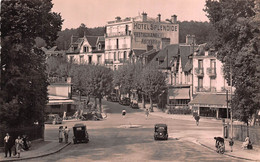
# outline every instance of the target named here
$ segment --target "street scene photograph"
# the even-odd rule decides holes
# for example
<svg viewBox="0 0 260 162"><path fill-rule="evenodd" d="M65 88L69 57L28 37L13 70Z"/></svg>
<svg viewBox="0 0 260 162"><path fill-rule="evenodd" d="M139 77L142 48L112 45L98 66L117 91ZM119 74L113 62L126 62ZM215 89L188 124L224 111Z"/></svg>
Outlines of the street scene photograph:
<svg viewBox="0 0 260 162"><path fill-rule="evenodd" d="M20 161L25 162L83 162L87 161L120 162L172 161L176 162L215 161L235 162L260 161L260 0L93 0L0 0L0 151L0 162Z"/></svg>

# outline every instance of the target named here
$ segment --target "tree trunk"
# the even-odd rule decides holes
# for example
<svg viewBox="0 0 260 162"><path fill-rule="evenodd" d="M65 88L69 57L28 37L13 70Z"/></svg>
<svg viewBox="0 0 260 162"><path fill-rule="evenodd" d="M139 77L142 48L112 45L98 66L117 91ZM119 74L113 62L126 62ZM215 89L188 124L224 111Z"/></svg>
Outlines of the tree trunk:
<svg viewBox="0 0 260 162"><path fill-rule="evenodd" d="M102 99L103 98L99 97L99 110L101 114L102 112Z"/></svg>
<svg viewBox="0 0 260 162"><path fill-rule="evenodd" d="M142 108L145 108L145 98L144 100L145 95L143 93L142 96Z"/></svg>
<svg viewBox="0 0 260 162"><path fill-rule="evenodd" d="M97 108L97 99L98 98L94 97L94 106L96 110Z"/></svg>
<svg viewBox="0 0 260 162"><path fill-rule="evenodd" d="M249 124L247 120L247 137L249 137Z"/></svg>
<svg viewBox="0 0 260 162"><path fill-rule="evenodd" d="M153 104L151 95L149 95L150 101L150 111L153 112Z"/></svg>

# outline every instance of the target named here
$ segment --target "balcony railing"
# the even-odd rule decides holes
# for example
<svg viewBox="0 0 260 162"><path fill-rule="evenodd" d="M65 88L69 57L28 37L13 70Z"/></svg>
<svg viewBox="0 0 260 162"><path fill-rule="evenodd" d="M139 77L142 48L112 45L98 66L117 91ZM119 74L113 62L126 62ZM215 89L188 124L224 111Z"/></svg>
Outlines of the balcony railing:
<svg viewBox="0 0 260 162"><path fill-rule="evenodd" d="M195 75L200 76L204 76L204 69L202 68L195 68Z"/></svg>
<svg viewBox="0 0 260 162"><path fill-rule="evenodd" d="M216 92L216 87L195 87L195 92Z"/></svg>
<svg viewBox="0 0 260 162"><path fill-rule="evenodd" d="M113 59L105 59L105 64L113 64Z"/></svg>
<svg viewBox="0 0 260 162"><path fill-rule="evenodd" d="M129 36L132 34L129 32L118 32L114 33L108 33L104 35L107 37L120 36Z"/></svg>
<svg viewBox="0 0 260 162"><path fill-rule="evenodd" d="M211 77L215 77L216 75L216 68L210 68L212 67L208 68L207 69L207 74Z"/></svg>

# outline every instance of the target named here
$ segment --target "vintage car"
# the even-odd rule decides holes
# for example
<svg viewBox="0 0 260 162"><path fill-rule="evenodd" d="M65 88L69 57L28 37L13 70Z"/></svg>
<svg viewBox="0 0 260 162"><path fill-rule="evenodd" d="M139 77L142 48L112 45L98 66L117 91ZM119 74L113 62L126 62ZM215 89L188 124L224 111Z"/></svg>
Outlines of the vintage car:
<svg viewBox="0 0 260 162"><path fill-rule="evenodd" d="M138 103L132 102L131 101L130 107L134 109L138 109L139 107L138 108Z"/></svg>
<svg viewBox="0 0 260 162"><path fill-rule="evenodd" d="M119 104L126 106L130 106L131 103L130 98L124 97L125 98L121 98L123 99L119 101Z"/></svg>
<svg viewBox="0 0 260 162"><path fill-rule="evenodd" d="M165 124L155 124L154 129L155 127L154 136L154 140L162 139L167 140L168 138L167 125Z"/></svg>
<svg viewBox="0 0 260 162"><path fill-rule="evenodd" d="M62 118L59 118L61 117L57 114L51 114L47 115L47 117L45 121L45 124L62 124Z"/></svg>
<svg viewBox="0 0 260 162"><path fill-rule="evenodd" d="M74 133L73 140L74 144L80 143L85 142L83 143L88 143L89 141L89 136L87 132L86 125L85 125L81 123L77 124L75 124L73 128L73 135Z"/></svg>
<svg viewBox="0 0 260 162"><path fill-rule="evenodd" d="M109 97L112 102L119 102L118 96L114 93L112 93Z"/></svg>

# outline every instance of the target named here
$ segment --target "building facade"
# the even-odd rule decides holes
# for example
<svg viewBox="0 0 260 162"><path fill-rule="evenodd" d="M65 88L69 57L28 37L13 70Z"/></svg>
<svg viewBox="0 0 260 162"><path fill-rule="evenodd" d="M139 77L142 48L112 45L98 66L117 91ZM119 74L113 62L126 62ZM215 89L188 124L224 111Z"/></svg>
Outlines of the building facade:
<svg viewBox="0 0 260 162"><path fill-rule="evenodd" d="M80 64L97 64L104 65L105 62L104 55L105 41L103 36L85 36L81 38L76 37L72 35L71 40L70 48L67 50L66 54L67 58L70 62L74 62Z"/></svg>
<svg viewBox="0 0 260 162"><path fill-rule="evenodd" d="M111 69L116 70L126 62L135 61L133 56L139 55L153 49L161 49L163 45L163 39L167 38L170 44L179 44L179 26L177 23L177 15L172 16L171 20L165 21L161 21L161 15L159 14L157 18L153 18L147 17L147 13L142 13L142 15L132 18L128 18L122 19L117 16L115 21L109 21L106 26L105 43L105 65Z"/></svg>
<svg viewBox="0 0 260 162"><path fill-rule="evenodd" d="M224 78L223 65L216 57L217 53L213 50L208 48L206 44L202 44L195 52L193 56L193 67L192 71L193 77L193 84L192 93L194 98L189 104L199 115L220 118L226 118L229 114L230 105L227 102L227 98L230 98L231 87L227 83L226 79ZM228 96L227 94L228 91Z"/></svg>

